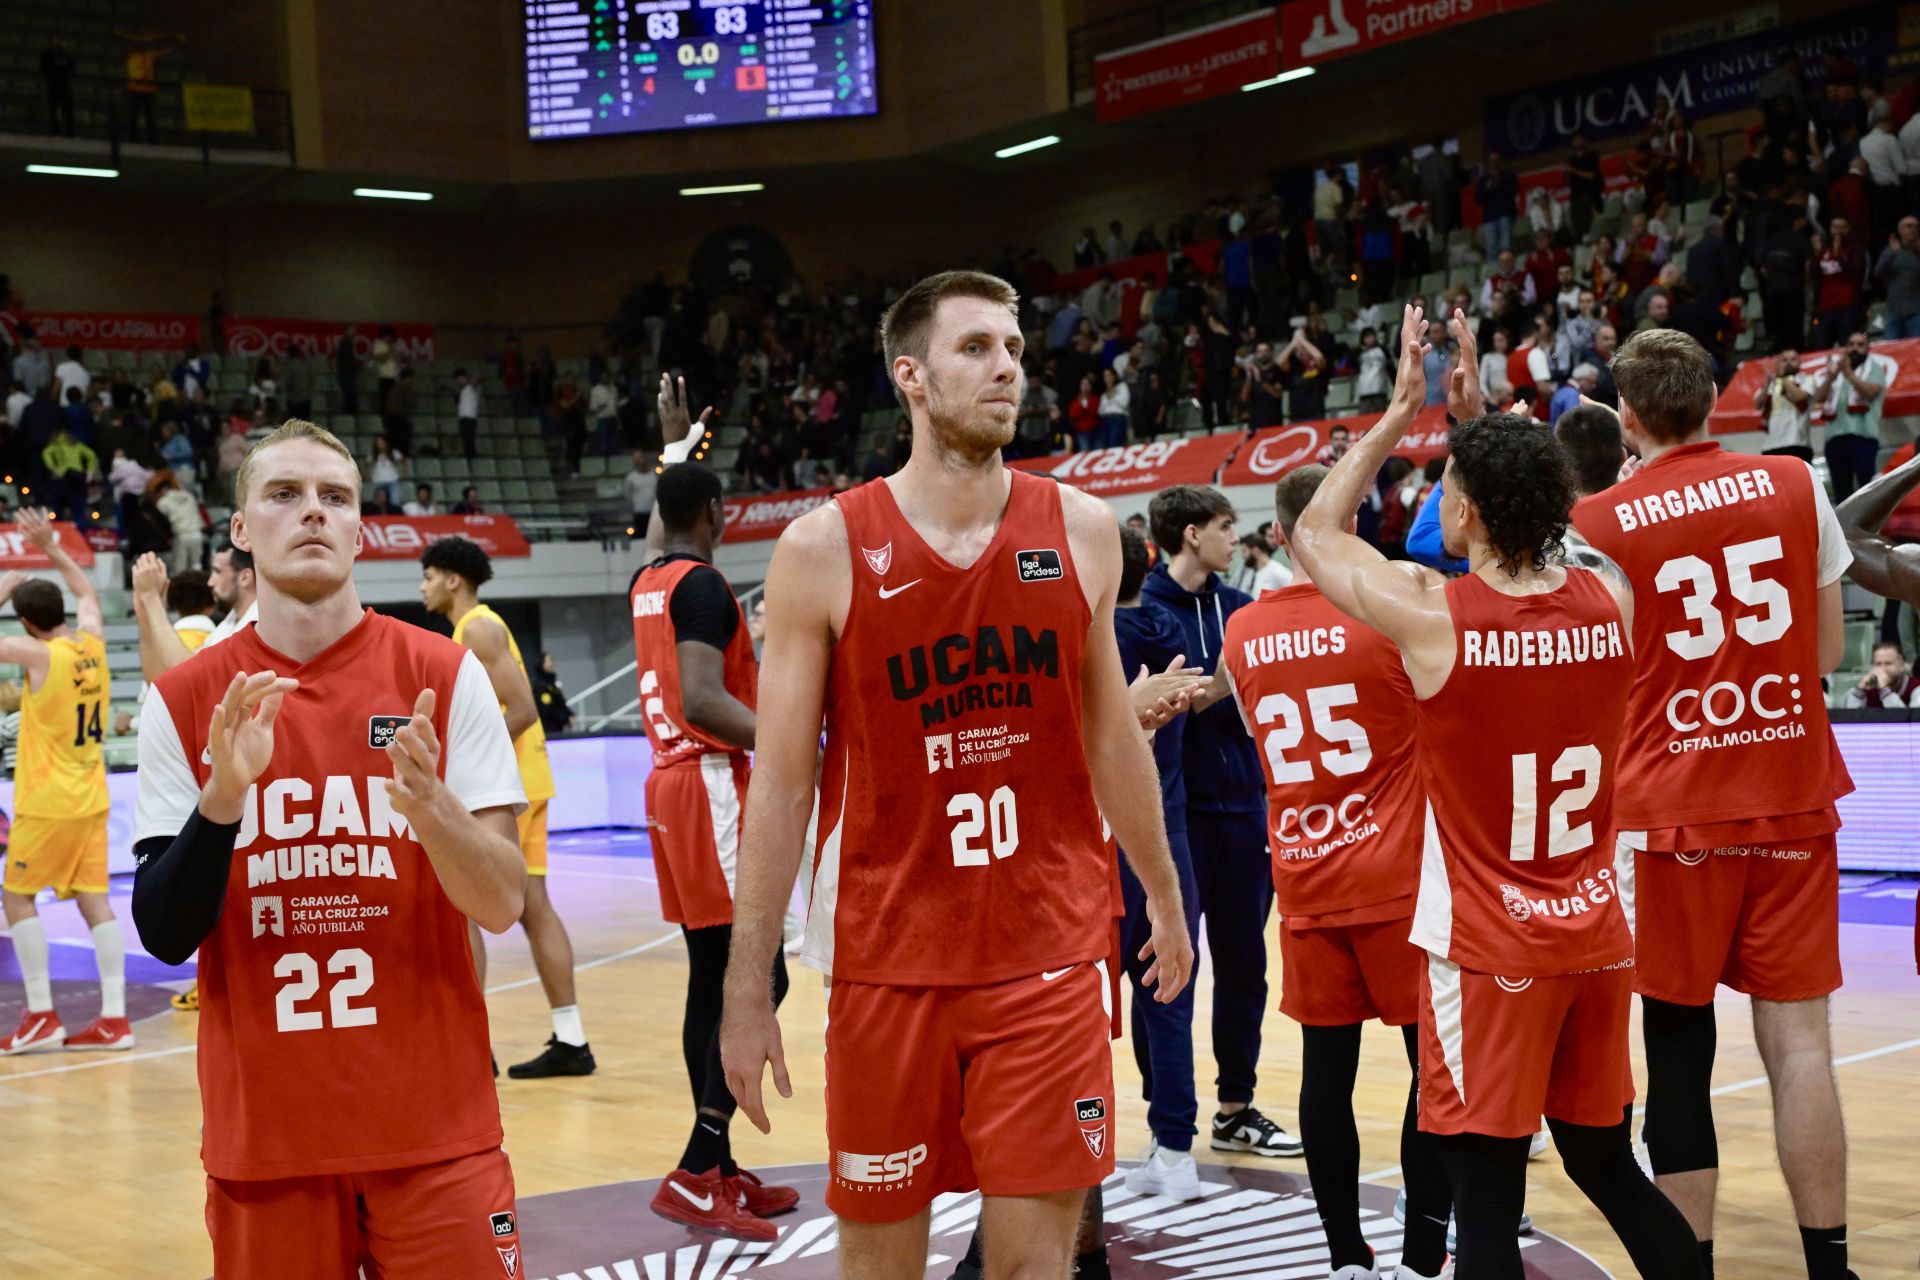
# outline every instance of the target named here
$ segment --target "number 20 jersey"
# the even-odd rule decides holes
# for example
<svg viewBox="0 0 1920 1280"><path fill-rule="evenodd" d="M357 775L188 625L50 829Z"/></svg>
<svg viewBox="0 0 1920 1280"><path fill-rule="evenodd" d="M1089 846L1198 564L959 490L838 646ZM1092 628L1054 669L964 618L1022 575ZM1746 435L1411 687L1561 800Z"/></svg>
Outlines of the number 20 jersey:
<svg viewBox="0 0 1920 1280"><path fill-rule="evenodd" d="M964 570L935 553L910 526L883 479L836 497L848 535L853 581L849 611L832 652L826 696L826 746L804 961L842 981L901 986L988 985L1105 957L1109 944L1111 874L1082 741L1082 668L1093 615L1074 570L1057 482L1014 471L1002 523L986 552Z"/></svg>
<svg viewBox="0 0 1920 1280"><path fill-rule="evenodd" d="M141 728L137 838L170 837L184 827L212 771L206 739L213 710L236 672L273 671L301 682L279 710L271 761L246 798L219 920L200 949L199 1075L203 1105L202 1163L214 1178L248 1180L365 1172L431 1163L498 1147L503 1132L488 1057L487 1013L471 960L466 917L449 901L425 852L385 792L393 771L384 749L426 686L437 692L434 720L445 784L468 810L525 804L514 753L494 692L477 657L443 637L369 610L349 634L304 664L271 650L251 627L165 673L153 685Z"/></svg>
<svg viewBox="0 0 1920 1280"><path fill-rule="evenodd" d="M1634 587L1634 643L1637 659L1619 778L1618 822L1623 830L1656 832L1684 827L1714 827L1715 843L1765 842L1771 832L1764 820L1805 815L1797 829L1771 828L1784 839L1836 831L1833 800L1853 789L1828 724L1818 660L1818 592L1851 562L1842 534L1808 465L1793 457L1731 454L1710 443L1674 448L1629 479L1576 505L1572 517L1581 535L1619 564Z"/></svg>

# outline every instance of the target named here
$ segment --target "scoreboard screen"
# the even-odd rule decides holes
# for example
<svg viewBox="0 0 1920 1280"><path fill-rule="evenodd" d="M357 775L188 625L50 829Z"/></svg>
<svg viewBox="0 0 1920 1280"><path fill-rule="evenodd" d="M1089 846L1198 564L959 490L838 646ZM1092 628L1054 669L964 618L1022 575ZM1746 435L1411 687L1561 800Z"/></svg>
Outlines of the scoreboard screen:
<svg viewBox="0 0 1920 1280"><path fill-rule="evenodd" d="M523 0L529 137L536 140L871 114L877 112L872 0Z"/></svg>

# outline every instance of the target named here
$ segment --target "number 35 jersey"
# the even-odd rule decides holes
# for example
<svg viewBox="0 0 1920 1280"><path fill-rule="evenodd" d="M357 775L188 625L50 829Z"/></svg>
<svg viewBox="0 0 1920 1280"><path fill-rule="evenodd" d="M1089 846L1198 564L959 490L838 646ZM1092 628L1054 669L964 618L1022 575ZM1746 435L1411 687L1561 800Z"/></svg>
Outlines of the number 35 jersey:
<svg viewBox="0 0 1920 1280"><path fill-rule="evenodd" d="M1638 665L1632 689L1619 785L1619 821L1623 830L1680 835L1679 842L1656 839L1652 847L1684 849L1798 838L1837 830L1833 801L1853 789L1828 724L1818 659L1818 592L1841 577L1852 558L1831 507L1807 463L1790 457L1730 454L1709 442L1672 449L1626 481L1577 504L1572 518L1580 533L1619 564L1634 587L1634 643Z"/></svg>
<svg viewBox="0 0 1920 1280"><path fill-rule="evenodd" d="M884 479L838 496L852 563L852 600L827 675L825 757L803 961L844 981L901 986L986 985L1103 958L1109 946L1109 872L1082 739L1082 669L1093 615L1074 570L1057 482L1014 471L1001 526L987 549L972 566L960 569L927 546L901 513Z"/></svg>
<svg viewBox="0 0 1920 1280"><path fill-rule="evenodd" d="M434 1162L494 1148L503 1136L488 1058L487 1014L471 961L466 919L448 899L424 850L385 793L393 772L384 750L425 687L435 689L441 776L468 811L525 804L512 742L485 670L470 652L442 637L370 610L348 634L304 665L270 649L252 627L165 673L151 689L140 732L136 839L175 836L188 820L212 771L207 737L211 715L236 672L272 671L301 682L279 710L270 764L247 794L219 921L200 949L199 1071L204 1115L202 1162L213 1177L241 1180L365 1172Z"/></svg>

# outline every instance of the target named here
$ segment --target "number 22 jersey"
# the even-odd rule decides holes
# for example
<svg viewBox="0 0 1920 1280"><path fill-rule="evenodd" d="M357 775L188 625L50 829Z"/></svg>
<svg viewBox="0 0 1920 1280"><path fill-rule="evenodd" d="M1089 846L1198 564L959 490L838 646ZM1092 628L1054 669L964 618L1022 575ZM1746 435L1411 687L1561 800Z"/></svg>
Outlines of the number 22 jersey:
<svg viewBox="0 0 1920 1280"><path fill-rule="evenodd" d="M385 794L393 772L384 750L425 687L435 689L441 775L468 811L525 804L514 749L485 670L470 652L442 637L370 610L348 634L304 664L271 650L252 627L163 674L150 691L139 738L137 839L175 836L193 813L212 770L206 739L212 713L236 672L273 671L301 682L278 713L271 762L247 795L219 921L200 949L199 1073L203 1103L202 1163L214 1178L249 1180L363 1172L431 1163L497 1147L503 1136L489 1063L486 1008L471 962L466 918L449 901L426 854Z"/></svg>
<svg viewBox="0 0 1920 1280"><path fill-rule="evenodd" d="M1057 482L1014 471L1000 528L978 561L962 569L933 551L910 525L883 479L837 496L850 546L853 596L833 649L826 695L826 744L804 961L842 981L901 986L987 985L1103 958L1109 947L1111 871L1082 742L1082 669L1093 616L1074 568Z"/></svg>

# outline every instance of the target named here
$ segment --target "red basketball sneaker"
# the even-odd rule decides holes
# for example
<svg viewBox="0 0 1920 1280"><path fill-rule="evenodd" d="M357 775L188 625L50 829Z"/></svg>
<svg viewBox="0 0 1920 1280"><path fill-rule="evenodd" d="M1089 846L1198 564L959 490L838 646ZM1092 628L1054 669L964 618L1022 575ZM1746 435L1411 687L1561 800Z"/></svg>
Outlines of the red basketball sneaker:
<svg viewBox="0 0 1920 1280"><path fill-rule="evenodd" d="M765 1185L758 1176L745 1169L739 1169L735 1177L727 1180L737 1200L748 1213L761 1218L767 1218L791 1211L799 1202L799 1193L792 1187Z"/></svg>
<svg viewBox="0 0 1920 1280"><path fill-rule="evenodd" d="M0 1056L6 1056L58 1049L67 1037L57 1014L53 1011L37 1012L28 1011L24 1014L20 1023L13 1033L0 1043Z"/></svg>
<svg viewBox="0 0 1920 1280"><path fill-rule="evenodd" d="M702 1177L677 1168L664 1178L651 1203L652 1211L662 1217L692 1228L748 1241L771 1242L778 1238L778 1228L744 1208L732 1179L722 1178L716 1170Z"/></svg>
<svg viewBox="0 0 1920 1280"><path fill-rule="evenodd" d="M69 1050L104 1050L119 1051L133 1049L136 1040L126 1017L110 1018L102 1016L96 1018L81 1030L67 1036L64 1046Z"/></svg>

